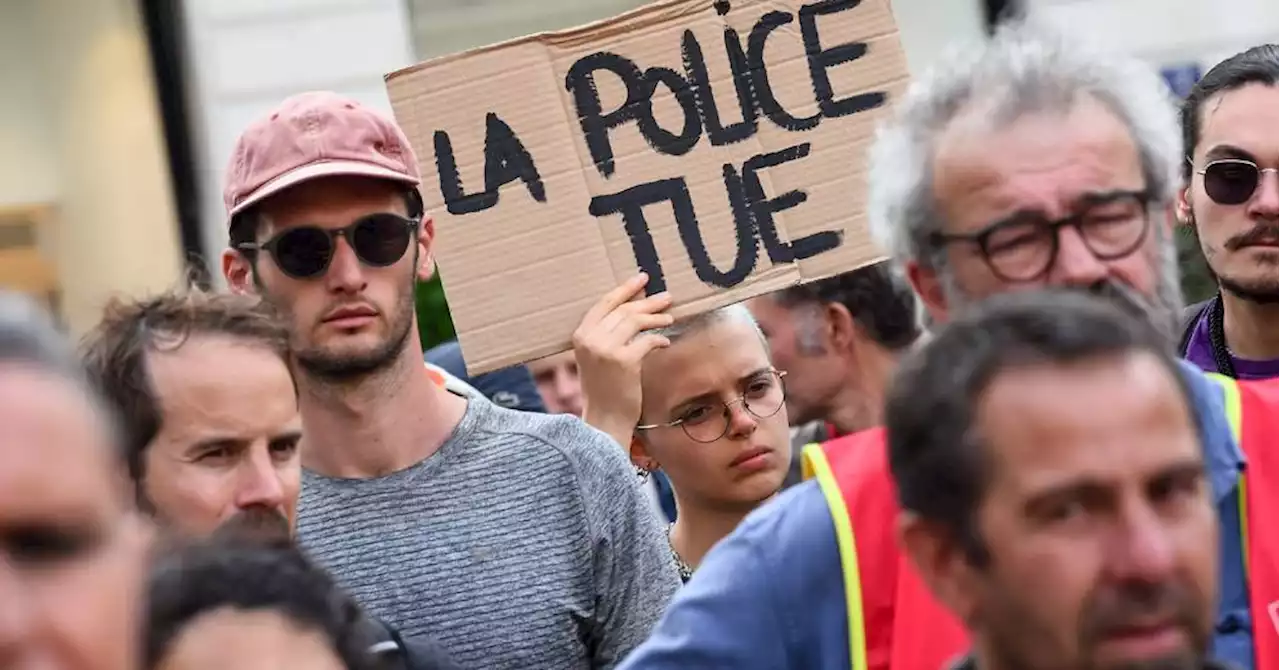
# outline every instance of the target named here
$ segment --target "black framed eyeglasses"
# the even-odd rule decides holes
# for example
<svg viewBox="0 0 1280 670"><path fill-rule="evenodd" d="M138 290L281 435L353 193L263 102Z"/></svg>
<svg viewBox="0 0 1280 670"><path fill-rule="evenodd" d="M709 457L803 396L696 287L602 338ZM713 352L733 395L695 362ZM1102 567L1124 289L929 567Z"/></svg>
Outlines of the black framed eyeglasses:
<svg viewBox="0 0 1280 670"><path fill-rule="evenodd" d="M1091 253L1099 260L1108 261L1126 257L1141 247L1150 227L1148 209L1152 196L1148 190L1135 191L1115 191L1087 196L1079 211L1062 219L1050 220L1036 213L1022 212L970 234L954 234L934 233L929 241L939 249L954 243L975 244L993 273L1002 280L1010 282L1029 282L1043 278L1051 269L1059 254L1062 229L1068 227L1075 229Z"/></svg>
<svg viewBox="0 0 1280 670"><path fill-rule="evenodd" d="M786 376L786 371L768 370L751 377L746 382L743 394L729 402L707 401L695 404L682 411L680 417L670 422L637 426L635 430L642 431L679 426L691 440L702 443L714 442L727 434L730 425L731 407L739 402L747 412L758 419L766 419L778 413L785 403L785 387L782 379Z"/></svg>
<svg viewBox="0 0 1280 670"><path fill-rule="evenodd" d="M1260 186L1263 173L1278 173L1276 168L1261 168L1255 163L1248 160L1231 158L1211 161L1195 173L1203 177L1205 193L1215 202L1222 205L1238 205L1247 202Z"/></svg>
<svg viewBox="0 0 1280 670"><path fill-rule="evenodd" d="M243 251L263 250L269 253L283 273L295 279L307 279L319 276L326 272L337 249L337 238L344 237L361 263L374 267L385 267L394 264L404 256L419 225L419 220L404 217L391 213L378 213L363 217L343 228L329 229L311 225L295 227L282 232L262 244L245 243L236 247Z"/></svg>

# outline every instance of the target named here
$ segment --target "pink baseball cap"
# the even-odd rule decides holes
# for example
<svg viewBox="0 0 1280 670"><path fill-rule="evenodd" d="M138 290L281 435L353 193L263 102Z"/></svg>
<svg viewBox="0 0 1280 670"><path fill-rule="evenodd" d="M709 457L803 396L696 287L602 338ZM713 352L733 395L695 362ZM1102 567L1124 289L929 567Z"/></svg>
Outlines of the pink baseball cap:
<svg viewBox="0 0 1280 670"><path fill-rule="evenodd" d="M331 92L307 92L290 97L266 116L252 123L238 139L227 168L223 197L229 220L236 214L269 196L308 180L320 177L344 175L380 178L415 186L421 181L417 160L404 133L393 121L356 101Z"/></svg>

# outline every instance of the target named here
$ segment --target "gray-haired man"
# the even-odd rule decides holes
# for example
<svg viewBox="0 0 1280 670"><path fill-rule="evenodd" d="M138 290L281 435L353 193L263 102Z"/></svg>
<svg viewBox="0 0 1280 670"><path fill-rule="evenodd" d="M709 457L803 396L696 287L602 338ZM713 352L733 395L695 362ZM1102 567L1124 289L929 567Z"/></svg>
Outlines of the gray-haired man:
<svg viewBox="0 0 1280 670"><path fill-rule="evenodd" d="M985 47L954 54L914 83L875 142L870 169L870 221L883 247L890 251L934 320L944 324L954 312L992 295L1051 286L1072 287L1117 299L1172 335L1181 305L1170 224L1181 155L1174 110L1162 80L1137 60L1092 51L1030 25L1007 26ZM626 668L728 667L821 668L855 667L934 670L969 647L962 625L933 599L895 546L896 497L886 462L883 431L875 430L832 441L806 453L819 481L801 483L749 517L707 556L693 580L680 592L650 640L630 658ZM1231 497L1242 460L1223 416L1220 390L1195 371L1186 370L1215 503ZM1229 635L1220 623L1215 645Z"/></svg>

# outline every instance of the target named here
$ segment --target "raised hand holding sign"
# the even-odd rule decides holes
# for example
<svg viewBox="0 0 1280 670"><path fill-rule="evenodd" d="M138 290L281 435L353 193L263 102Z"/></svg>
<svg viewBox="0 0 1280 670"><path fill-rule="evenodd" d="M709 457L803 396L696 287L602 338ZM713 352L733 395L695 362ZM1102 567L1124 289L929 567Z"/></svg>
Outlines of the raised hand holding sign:
<svg viewBox="0 0 1280 670"><path fill-rule="evenodd" d="M425 200L437 223L436 254L469 370L486 370L567 349L575 327L599 296L641 270L648 275L647 293L670 292L676 316L705 311L774 289L846 271L881 259L864 231L864 153L876 120L905 85L907 69L887 0L748 1L666 0L585 28L538 35L431 61L388 76L388 90L398 120L420 153Z"/></svg>

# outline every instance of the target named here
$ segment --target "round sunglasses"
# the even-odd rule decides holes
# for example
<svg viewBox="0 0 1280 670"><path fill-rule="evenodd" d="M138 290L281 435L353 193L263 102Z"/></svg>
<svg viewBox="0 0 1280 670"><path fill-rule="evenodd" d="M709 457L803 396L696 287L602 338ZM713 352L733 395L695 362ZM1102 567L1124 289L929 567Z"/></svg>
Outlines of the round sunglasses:
<svg viewBox="0 0 1280 670"><path fill-rule="evenodd" d="M1274 168L1261 169L1251 161L1240 159L1221 159L1210 162L1196 173L1203 176L1205 192L1216 203L1224 205L1238 205L1247 202L1258 188L1263 174L1269 172L1274 173L1278 171Z"/></svg>
<svg viewBox="0 0 1280 670"><path fill-rule="evenodd" d="M420 221L389 213L378 213L363 217L343 228L329 229L311 225L295 227L280 233L262 244L245 243L236 247L243 251L260 250L268 252L282 272L295 279L307 279L319 276L326 272L337 249L337 238L344 238L362 264L374 267L387 267L404 257Z"/></svg>

